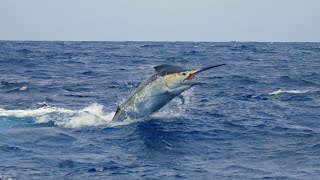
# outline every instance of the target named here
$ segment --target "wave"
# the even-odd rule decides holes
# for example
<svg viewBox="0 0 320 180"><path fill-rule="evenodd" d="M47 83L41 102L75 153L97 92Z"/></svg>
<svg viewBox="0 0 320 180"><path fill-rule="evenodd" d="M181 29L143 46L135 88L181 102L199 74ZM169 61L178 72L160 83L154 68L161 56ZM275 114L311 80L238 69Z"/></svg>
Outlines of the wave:
<svg viewBox="0 0 320 180"><path fill-rule="evenodd" d="M310 92L309 90L284 90L278 89L280 90L277 90L273 92L269 93L269 95L276 95L285 93L292 94L302 94Z"/></svg>
<svg viewBox="0 0 320 180"><path fill-rule="evenodd" d="M70 128L76 128L86 126L90 126L109 125L111 126L117 123L111 124L112 119L115 113L115 112L104 113L103 109L103 105L98 104L94 103L80 110L73 110L62 108L47 106L34 109L16 110L10 110L0 109L0 116L5 117L15 117L20 118L31 117L35 123L46 123L53 122L55 125Z"/></svg>

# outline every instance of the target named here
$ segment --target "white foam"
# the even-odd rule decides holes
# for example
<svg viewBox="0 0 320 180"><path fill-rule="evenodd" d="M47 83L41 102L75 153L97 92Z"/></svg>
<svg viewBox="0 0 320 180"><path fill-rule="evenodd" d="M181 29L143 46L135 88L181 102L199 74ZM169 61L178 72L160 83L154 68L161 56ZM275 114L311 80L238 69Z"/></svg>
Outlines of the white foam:
<svg viewBox="0 0 320 180"><path fill-rule="evenodd" d="M86 126L105 126L111 123L112 118L114 114L115 113L110 113L103 117L99 116L97 116L88 112L79 112L73 116L63 118L63 120L59 120L55 122L56 125L71 128L76 128Z"/></svg>
<svg viewBox="0 0 320 180"><path fill-rule="evenodd" d="M48 107L43 107L36 109L17 110L9 110L1 109L0 107L0 116L6 116L23 117L32 117L39 116L47 114L56 112L61 113L73 113L77 111L75 111L62 108L59 108L47 106Z"/></svg>
<svg viewBox="0 0 320 180"><path fill-rule="evenodd" d="M300 94L307 93L310 91L308 90L284 90L278 89L280 90L277 90L271 93L268 94L271 95L275 95L284 93L295 94Z"/></svg>
<svg viewBox="0 0 320 180"><path fill-rule="evenodd" d="M20 118L25 117L30 117L37 123L47 123L51 121L56 125L64 127L72 128L76 128L86 126L95 126L106 125L110 124L115 113L115 112L104 113L103 109L103 105L98 104L94 103L83 109L79 110L69 110L71 109L52 107L48 106L35 109L17 110L10 110L0 109L0 116L11 116Z"/></svg>
<svg viewBox="0 0 320 180"><path fill-rule="evenodd" d="M27 86L23 86L19 88L20 91L24 91L28 89L28 87Z"/></svg>

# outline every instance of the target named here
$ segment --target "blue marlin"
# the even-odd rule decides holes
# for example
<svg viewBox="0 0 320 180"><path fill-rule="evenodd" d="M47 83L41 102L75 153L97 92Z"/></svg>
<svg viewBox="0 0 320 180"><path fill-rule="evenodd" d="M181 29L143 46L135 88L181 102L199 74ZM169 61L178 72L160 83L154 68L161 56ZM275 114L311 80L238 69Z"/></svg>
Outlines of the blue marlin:
<svg viewBox="0 0 320 180"><path fill-rule="evenodd" d="M127 119L134 119L146 117L154 113L171 101L171 100L185 91L196 85L202 84L201 82L195 81L193 79L195 75L201 72L217 67L221 66L226 64L218 64L220 65L211 66L206 68L200 69L196 69L188 70L181 67L170 65L166 65L154 66L156 73L140 85L128 99L123 103L119 106L114 117L113 116L113 121L123 121Z"/></svg>

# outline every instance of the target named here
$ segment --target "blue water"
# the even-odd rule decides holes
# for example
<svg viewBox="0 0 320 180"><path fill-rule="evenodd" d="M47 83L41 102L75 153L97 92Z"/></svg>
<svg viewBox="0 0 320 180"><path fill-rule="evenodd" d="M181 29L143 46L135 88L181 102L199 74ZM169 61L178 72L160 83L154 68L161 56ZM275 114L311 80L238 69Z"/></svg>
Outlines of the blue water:
<svg viewBox="0 0 320 180"><path fill-rule="evenodd" d="M170 42L30 42L0 41L0 179L320 179L320 43L253 43L231 42L222 43ZM164 64L171 64L189 68L200 68L222 63L227 65L204 72L198 76L198 80L206 83L182 94L186 100L184 104L177 98L151 117L119 123L111 121L117 106L127 98L141 82L154 73L153 66Z"/></svg>

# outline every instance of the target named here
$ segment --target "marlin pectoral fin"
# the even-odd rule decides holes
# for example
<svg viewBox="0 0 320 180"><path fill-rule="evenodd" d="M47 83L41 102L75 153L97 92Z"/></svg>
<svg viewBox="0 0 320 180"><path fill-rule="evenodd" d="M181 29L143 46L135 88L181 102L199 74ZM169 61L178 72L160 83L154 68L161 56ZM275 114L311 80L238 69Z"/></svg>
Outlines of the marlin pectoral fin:
<svg viewBox="0 0 320 180"><path fill-rule="evenodd" d="M120 106L118 106L116 111L115 114L117 114L119 112L120 108Z"/></svg>
<svg viewBox="0 0 320 180"><path fill-rule="evenodd" d="M183 95L179 95L179 97L181 101L182 105L186 104L185 103L185 99Z"/></svg>

